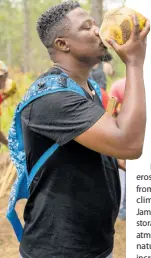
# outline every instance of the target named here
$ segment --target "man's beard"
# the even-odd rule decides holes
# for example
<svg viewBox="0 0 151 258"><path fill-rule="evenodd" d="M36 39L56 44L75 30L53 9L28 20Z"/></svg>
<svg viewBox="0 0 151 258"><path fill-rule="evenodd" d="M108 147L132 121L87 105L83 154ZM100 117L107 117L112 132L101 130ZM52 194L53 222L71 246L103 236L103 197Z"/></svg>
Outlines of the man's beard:
<svg viewBox="0 0 151 258"><path fill-rule="evenodd" d="M112 60L112 56L107 50L106 53L102 55L99 57L98 58L98 62L101 62L99 61L104 62L108 62ZM82 56L78 58L80 62L82 62L86 64L90 64L91 66L91 62L92 64L94 60L91 60L93 59L87 56Z"/></svg>
<svg viewBox="0 0 151 258"><path fill-rule="evenodd" d="M105 54L100 57L100 61L103 62L108 62L112 60L112 55L109 53L107 53Z"/></svg>

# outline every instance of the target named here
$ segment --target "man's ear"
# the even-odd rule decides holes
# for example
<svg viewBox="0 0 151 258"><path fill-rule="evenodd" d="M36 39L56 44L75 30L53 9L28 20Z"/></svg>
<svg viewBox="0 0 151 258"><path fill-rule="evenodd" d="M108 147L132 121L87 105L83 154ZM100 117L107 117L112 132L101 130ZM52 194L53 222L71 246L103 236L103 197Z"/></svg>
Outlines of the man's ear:
<svg viewBox="0 0 151 258"><path fill-rule="evenodd" d="M55 39L55 40L54 44L57 49L64 52L69 52L70 49L69 48L66 42L63 38L59 38Z"/></svg>

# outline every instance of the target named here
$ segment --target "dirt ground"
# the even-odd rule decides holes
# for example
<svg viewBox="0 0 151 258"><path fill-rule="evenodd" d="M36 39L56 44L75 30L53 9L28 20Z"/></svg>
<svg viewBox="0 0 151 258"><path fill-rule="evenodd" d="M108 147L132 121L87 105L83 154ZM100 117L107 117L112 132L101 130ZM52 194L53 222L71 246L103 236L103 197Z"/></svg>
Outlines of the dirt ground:
<svg viewBox="0 0 151 258"><path fill-rule="evenodd" d="M5 195L5 196L0 199L0 258L19 258L18 251L18 243L15 236L13 231L9 223L5 217L6 210L8 201L8 194ZM125 221L123 221L117 220L116 227L115 241L114 248L114 258L126 258L126 225ZM20 218L22 218L22 215L25 203L26 202L22 201L18 203L17 207L17 211L19 215ZM2 157L0 154L0 177L1 179L3 174L4 176L5 170L4 162L2 162ZM7 160L7 166L8 164L8 158Z"/></svg>

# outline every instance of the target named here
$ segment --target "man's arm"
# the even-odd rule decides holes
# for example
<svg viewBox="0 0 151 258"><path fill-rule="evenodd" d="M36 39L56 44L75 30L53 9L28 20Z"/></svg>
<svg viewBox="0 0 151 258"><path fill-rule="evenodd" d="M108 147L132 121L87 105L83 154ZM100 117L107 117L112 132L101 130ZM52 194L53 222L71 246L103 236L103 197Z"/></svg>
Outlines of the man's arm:
<svg viewBox="0 0 151 258"><path fill-rule="evenodd" d="M8 141L4 134L0 131L0 142L5 145L7 146L8 145Z"/></svg>
<svg viewBox="0 0 151 258"><path fill-rule="evenodd" d="M146 26L143 31L139 34L139 28L138 23L134 17L134 28L132 32L131 36L128 42L120 47L114 40L110 41L110 43L122 60L126 65L126 86L124 100L119 114L117 118L113 118L110 114L106 113L89 129L87 131L75 138L75 142L76 141L86 147L100 153L115 157L119 159L132 159L139 158L142 152L143 145L145 132L146 120L146 112L145 93L143 75L143 66L145 57L146 49L146 42L145 44L146 37L149 32L150 28L149 22L146 23Z"/></svg>

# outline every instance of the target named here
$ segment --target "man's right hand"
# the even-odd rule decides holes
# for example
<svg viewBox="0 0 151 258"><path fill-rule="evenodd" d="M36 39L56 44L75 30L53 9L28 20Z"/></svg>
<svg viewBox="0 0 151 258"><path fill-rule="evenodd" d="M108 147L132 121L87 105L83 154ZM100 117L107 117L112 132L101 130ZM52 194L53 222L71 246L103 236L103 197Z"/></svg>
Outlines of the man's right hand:
<svg viewBox="0 0 151 258"><path fill-rule="evenodd" d="M136 15L135 15L133 16L132 17L133 23L133 27L131 35L129 40L123 45L119 45L115 40L111 39L107 40L109 44L110 44L121 59L125 64L136 65L143 65L144 63L145 56L146 50L146 38L150 30L150 23L148 19L146 22L146 24L143 30L140 33L139 27L139 23Z"/></svg>

